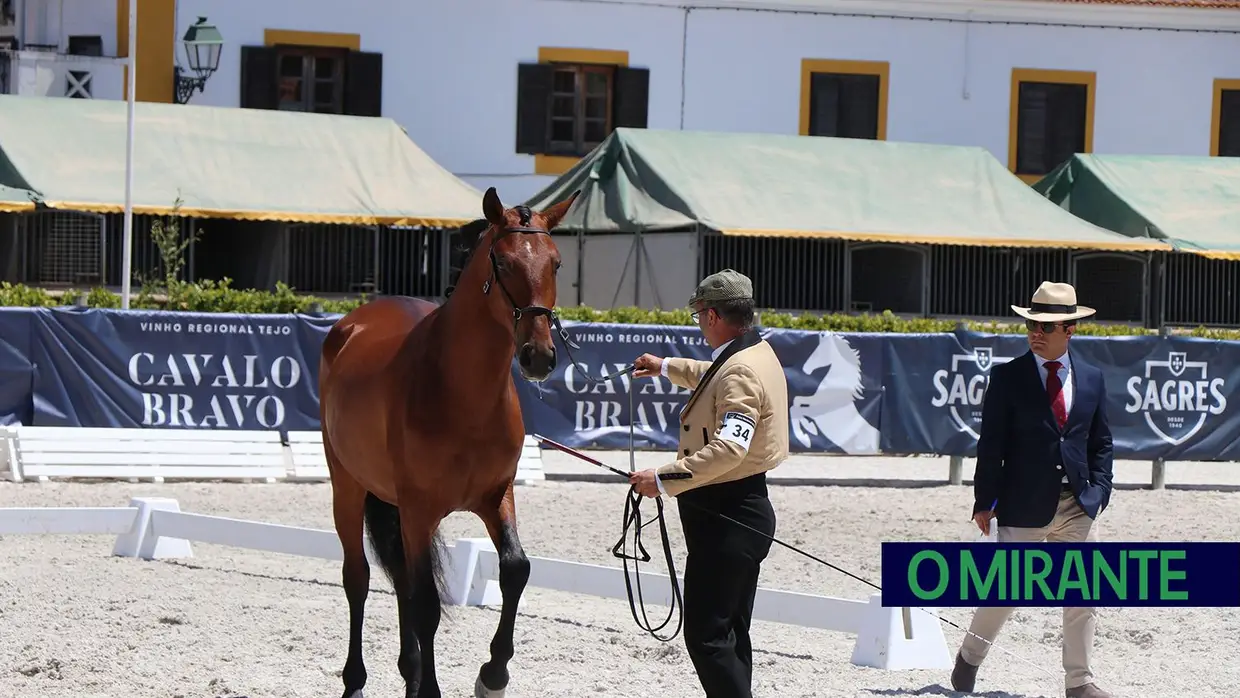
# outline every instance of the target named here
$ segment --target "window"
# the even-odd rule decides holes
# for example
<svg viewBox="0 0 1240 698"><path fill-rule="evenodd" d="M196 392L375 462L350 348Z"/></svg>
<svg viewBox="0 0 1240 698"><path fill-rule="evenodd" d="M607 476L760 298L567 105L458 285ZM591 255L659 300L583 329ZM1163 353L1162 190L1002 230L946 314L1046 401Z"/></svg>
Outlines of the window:
<svg viewBox="0 0 1240 698"><path fill-rule="evenodd" d="M1026 183L1033 183L1076 154L1092 152L1095 74L1090 72L1014 69L1012 80L1011 109L1009 129L1009 168Z"/></svg>
<svg viewBox="0 0 1240 698"><path fill-rule="evenodd" d="M539 174L561 174L600 144L618 127L645 128L647 124L649 70L642 68L629 68L627 52L540 48L538 63L525 63L518 66L518 93L516 139L516 152L535 155L535 171Z"/></svg>
<svg viewBox="0 0 1240 698"><path fill-rule="evenodd" d="M344 65L347 58L348 49L297 47L282 47L277 50L279 71L277 109L284 110L342 114L344 106Z"/></svg>
<svg viewBox="0 0 1240 698"><path fill-rule="evenodd" d="M267 29L264 46L242 46L240 107L248 108L342 114L361 116L382 116L382 54L360 51L360 36L353 34L325 34Z"/></svg>
<svg viewBox="0 0 1240 698"><path fill-rule="evenodd" d="M1233 157L1240 157L1240 80L1229 80L1219 79L1214 82L1214 90L1210 154L1214 156Z"/></svg>
<svg viewBox="0 0 1240 698"><path fill-rule="evenodd" d="M889 66L887 62L804 59L802 63L801 84L801 108L799 133L803 135L880 140L886 140L886 121Z"/></svg>

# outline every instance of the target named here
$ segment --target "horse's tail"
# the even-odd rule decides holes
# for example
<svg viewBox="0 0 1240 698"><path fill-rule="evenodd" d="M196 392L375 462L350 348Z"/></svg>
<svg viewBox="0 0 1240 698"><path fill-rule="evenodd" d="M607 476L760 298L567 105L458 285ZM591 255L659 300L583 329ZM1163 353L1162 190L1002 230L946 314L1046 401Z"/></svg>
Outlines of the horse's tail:
<svg viewBox="0 0 1240 698"><path fill-rule="evenodd" d="M367 491L364 508L364 516L372 547L379 559L379 564L393 584L397 594L403 593L397 580L406 578L408 569L401 531L399 508L384 501ZM443 562L444 546L440 531L433 532L431 543L423 554L429 557L432 581L442 610L446 607L447 591ZM426 591L415 587L427 580L416 578L411 581L416 591L420 593Z"/></svg>

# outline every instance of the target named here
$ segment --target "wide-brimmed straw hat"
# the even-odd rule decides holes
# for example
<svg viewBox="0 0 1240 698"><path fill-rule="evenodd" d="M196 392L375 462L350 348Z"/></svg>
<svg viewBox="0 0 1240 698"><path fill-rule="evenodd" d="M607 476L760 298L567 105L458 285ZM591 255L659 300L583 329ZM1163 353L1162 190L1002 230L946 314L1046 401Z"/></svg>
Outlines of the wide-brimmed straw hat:
<svg viewBox="0 0 1240 698"><path fill-rule="evenodd" d="M1077 304L1076 291L1072 285L1065 283L1046 282L1042 283L1034 293L1029 307L1011 306L1015 313L1025 318L1041 322L1056 322L1074 320L1091 316L1096 312L1093 308Z"/></svg>

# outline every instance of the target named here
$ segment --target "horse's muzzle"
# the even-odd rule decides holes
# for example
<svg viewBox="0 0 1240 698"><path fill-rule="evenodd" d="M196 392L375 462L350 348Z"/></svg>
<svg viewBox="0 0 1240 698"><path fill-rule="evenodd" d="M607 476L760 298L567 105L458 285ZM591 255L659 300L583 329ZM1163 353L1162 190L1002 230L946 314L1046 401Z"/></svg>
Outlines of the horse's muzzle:
<svg viewBox="0 0 1240 698"><path fill-rule="evenodd" d="M532 381L542 381L548 378L556 366L556 350L553 344L546 349L537 348L533 343L528 342L520 347L518 354L518 361L523 377Z"/></svg>

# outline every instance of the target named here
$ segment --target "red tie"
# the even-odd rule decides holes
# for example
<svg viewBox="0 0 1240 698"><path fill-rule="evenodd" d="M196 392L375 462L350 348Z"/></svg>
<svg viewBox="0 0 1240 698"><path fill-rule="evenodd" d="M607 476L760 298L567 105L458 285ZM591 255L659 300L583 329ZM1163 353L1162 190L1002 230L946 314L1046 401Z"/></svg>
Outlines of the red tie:
<svg viewBox="0 0 1240 698"><path fill-rule="evenodd" d="M1048 372L1046 386L1051 399L1052 410L1061 429L1067 422L1067 416L1061 381L1058 375L1058 370L1062 364L1057 361L1049 361L1044 364Z"/></svg>

